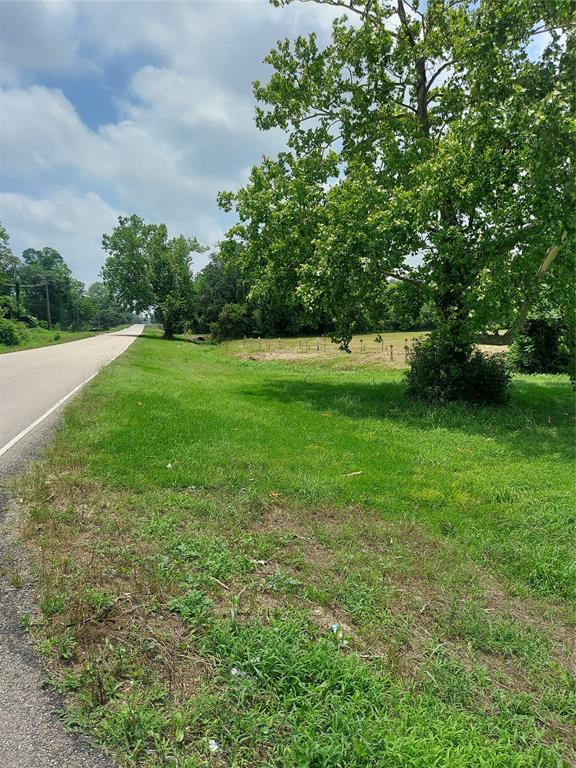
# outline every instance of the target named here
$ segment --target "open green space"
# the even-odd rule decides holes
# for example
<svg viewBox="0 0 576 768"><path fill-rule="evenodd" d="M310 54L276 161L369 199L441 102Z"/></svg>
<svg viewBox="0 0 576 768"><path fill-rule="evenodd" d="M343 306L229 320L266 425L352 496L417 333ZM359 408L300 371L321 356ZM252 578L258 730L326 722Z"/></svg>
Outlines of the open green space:
<svg viewBox="0 0 576 768"><path fill-rule="evenodd" d="M94 336L100 333L108 333L127 326L123 325L115 328L111 328L103 331L68 331L51 329L51 330L39 327L26 330L26 338L17 345L12 345L0 344L0 354L47 346L51 346Z"/></svg>
<svg viewBox="0 0 576 768"><path fill-rule="evenodd" d="M53 447L21 482L21 495L30 512L25 534L38 555L42 613L29 626L49 663L54 684L68 696L68 726L87 732L126 766L308 766L316 768L386 766L570 766L576 759L576 680L574 676L576 581L574 491L574 409L567 376L515 376L512 404L504 408L476 408L462 404L434 407L408 401L399 370L349 355L341 367L333 359L265 360L234 355L234 348L164 340L151 328L114 364L103 371L69 407Z"/></svg>

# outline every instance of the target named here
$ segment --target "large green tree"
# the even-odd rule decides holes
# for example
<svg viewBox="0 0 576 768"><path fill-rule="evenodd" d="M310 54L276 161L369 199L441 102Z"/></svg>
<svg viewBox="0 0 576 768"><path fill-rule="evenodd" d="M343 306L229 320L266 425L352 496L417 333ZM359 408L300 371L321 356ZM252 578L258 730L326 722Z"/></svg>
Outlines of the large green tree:
<svg viewBox="0 0 576 768"><path fill-rule="evenodd" d="M567 313L572 308L576 226L574 84L575 52L573 4L568 0L409 0L315 0L347 12L334 22L331 42L321 49L314 34L280 42L267 59L274 71L267 84L255 83L259 128L283 128L287 133L289 150L253 169L248 185L235 194L222 193L220 205L238 212L239 222L230 232L230 240L244 246L238 252L261 290L276 286L333 319L335 337L346 347L357 311L381 293L383 280L405 281L424 293L438 319L435 334L450 368L467 363L479 333L487 340L507 342L521 326L535 297L548 290ZM291 0L271 0L275 6L286 6ZM504 336L494 334L502 327L509 329Z"/></svg>
<svg viewBox="0 0 576 768"><path fill-rule="evenodd" d="M139 313L152 310L163 325L165 338L171 338L179 324L189 317L192 311L193 289L190 259L191 252L200 252L204 249L195 238L177 237L169 240L165 224L147 224L137 214L129 217L120 217L112 233L103 235L103 248L109 254L102 271L104 281L117 304L132 312Z"/></svg>
<svg viewBox="0 0 576 768"><path fill-rule="evenodd" d="M22 289L23 302L30 313L34 316L50 325L56 325L63 328L75 324L75 298L79 289L72 277L71 271L60 253L55 248L45 247L41 249L27 248L22 255L22 263L18 271L19 279Z"/></svg>

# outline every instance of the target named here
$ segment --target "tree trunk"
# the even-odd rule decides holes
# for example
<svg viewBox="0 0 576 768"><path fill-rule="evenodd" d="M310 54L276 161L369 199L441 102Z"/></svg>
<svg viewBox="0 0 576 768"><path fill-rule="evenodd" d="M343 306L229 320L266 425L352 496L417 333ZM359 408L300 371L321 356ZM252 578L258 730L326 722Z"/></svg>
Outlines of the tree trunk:
<svg viewBox="0 0 576 768"><path fill-rule="evenodd" d="M163 339L173 339L174 337L173 324L171 319L165 319L163 323L164 329Z"/></svg>

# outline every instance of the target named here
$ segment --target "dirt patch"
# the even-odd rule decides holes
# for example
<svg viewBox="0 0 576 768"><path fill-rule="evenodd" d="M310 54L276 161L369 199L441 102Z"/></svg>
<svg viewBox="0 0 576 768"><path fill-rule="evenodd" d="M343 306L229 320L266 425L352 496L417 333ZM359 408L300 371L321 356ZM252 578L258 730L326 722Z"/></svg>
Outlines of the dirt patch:
<svg viewBox="0 0 576 768"><path fill-rule="evenodd" d="M300 362L313 359L333 357L335 354L319 352L305 352L281 350L266 352L247 352L237 353L235 356L240 359L255 361L275 361Z"/></svg>
<svg viewBox="0 0 576 768"><path fill-rule="evenodd" d="M263 362L270 362L277 361L291 363L303 363L321 360L327 360L335 361L333 368L345 370L351 368L363 366L370 366L400 370L405 369L409 364L405 348L400 345L396 345L391 353L389 347L383 350L377 349L369 349L362 351L356 348L349 353L344 352L335 347L324 348L320 344L320 349L316 349L315 345L311 345L309 349L275 349L244 351L235 353L235 357L244 360ZM509 350L509 346L499 346L482 344L475 347L488 355L506 355Z"/></svg>
<svg viewBox="0 0 576 768"><path fill-rule="evenodd" d="M374 366L395 369L402 369L406 367L404 353L397 352L391 359L389 352L368 352L364 353L354 352L350 354L336 350L320 351L296 351L279 350L267 352L262 351L256 352L242 352L235 355L238 359L263 362L270 362L277 361L291 363L303 363L322 360L337 360L334 366L337 370L360 366Z"/></svg>
<svg viewBox="0 0 576 768"><path fill-rule="evenodd" d="M505 355L509 352L510 346L508 345L493 345L479 344L475 347L483 352L491 355L495 355L500 354Z"/></svg>

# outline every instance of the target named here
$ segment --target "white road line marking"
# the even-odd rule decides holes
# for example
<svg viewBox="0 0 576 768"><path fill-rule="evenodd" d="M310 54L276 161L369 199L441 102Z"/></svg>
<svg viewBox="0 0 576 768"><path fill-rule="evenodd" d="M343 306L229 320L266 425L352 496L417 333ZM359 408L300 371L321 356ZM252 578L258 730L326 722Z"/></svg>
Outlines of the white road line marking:
<svg viewBox="0 0 576 768"><path fill-rule="evenodd" d="M4 454L55 411L86 384L97 375L98 371L72 390L32 423L13 438L0 449L0 457Z"/></svg>
<svg viewBox="0 0 576 768"><path fill-rule="evenodd" d="M130 345L113 356L110 360L103 364L99 370L83 381L76 387L62 398L43 414L32 423L13 438L0 449L0 457L34 429L47 418L71 397L100 373L102 369L114 361L120 355L128 349L133 342L130 342Z"/></svg>

